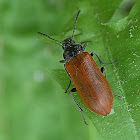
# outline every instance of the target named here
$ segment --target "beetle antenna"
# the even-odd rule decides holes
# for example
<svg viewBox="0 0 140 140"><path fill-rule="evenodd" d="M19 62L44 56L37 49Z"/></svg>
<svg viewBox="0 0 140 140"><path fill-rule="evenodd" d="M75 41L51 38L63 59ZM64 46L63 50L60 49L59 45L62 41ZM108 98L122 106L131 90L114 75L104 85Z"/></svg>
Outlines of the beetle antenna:
<svg viewBox="0 0 140 140"><path fill-rule="evenodd" d="M60 45L62 46L62 43L56 40L45 34L40 32L37 33L47 37L48 38L54 41Z"/></svg>
<svg viewBox="0 0 140 140"><path fill-rule="evenodd" d="M80 9L77 14L77 16L75 22L73 33L71 38L73 39L74 37L74 35L76 27L77 21L80 13Z"/></svg>

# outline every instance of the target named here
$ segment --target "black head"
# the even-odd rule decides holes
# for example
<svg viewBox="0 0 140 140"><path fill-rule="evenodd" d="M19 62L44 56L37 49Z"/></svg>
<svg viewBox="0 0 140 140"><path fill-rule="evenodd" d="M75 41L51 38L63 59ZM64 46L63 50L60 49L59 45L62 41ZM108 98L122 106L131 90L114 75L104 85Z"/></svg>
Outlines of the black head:
<svg viewBox="0 0 140 140"><path fill-rule="evenodd" d="M62 47L64 51L63 53L63 57L66 63L67 62L71 60L71 59L75 57L79 54L83 53L83 52L85 48L80 45L81 44L76 44L74 40L71 39L73 38L68 38L64 40L62 44Z"/></svg>
<svg viewBox="0 0 140 140"><path fill-rule="evenodd" d="M52 38L45 34L38 32L38 33L47 37L51 39L52 40L53 40L62 46L63 50L64 50L63 55L64 60L60 61L61 62L68 62L73 58L77 56L79 54L83 53L85 49L87 44L83 45L85 46L83 48L80 44L76 44L74 40L73 41L74 35L74 33L76 28L77 20L79 16L80 12L80 9L77 14L76 21L75 19L75 24L72 36L73 37L65 39L62 43Z"/></svg>

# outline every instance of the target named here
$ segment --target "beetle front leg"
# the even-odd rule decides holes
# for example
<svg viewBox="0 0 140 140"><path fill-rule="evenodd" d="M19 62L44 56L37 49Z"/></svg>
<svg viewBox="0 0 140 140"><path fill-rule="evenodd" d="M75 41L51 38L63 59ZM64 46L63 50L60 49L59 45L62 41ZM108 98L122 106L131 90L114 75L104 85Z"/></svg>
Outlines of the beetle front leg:
<svg viewBox="0 0 140 140"><path fill-rule="evenodd" d="M87 43L86 41L83 47L83 52L88 44L88 41Z"/></svg>
<svg viewBox="0 0 140 140"><path fill-rule="evenodd" d="M70 95L74 102L78 108L82 115L82 119L83 118L85 124L88 125L86 122L84 117L82 108L81 108L75 100L72 94L72 93L77 91L76 88L74 88L70 90Z"/></svg>

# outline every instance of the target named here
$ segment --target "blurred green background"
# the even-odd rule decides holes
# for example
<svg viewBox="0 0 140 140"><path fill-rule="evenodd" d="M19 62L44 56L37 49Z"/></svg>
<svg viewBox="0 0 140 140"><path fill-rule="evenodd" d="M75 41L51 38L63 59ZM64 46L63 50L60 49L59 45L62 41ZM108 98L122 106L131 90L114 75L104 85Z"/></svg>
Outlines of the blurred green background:
<svg viewBox="0 0 140 140"><path fill-rule="evenodd" d="M58 63L62 58L62 50L60 46L56 44L48 44L37 39L41 38L37 33L39 30L51 36L58 34L69 19L71 17L78 11L76 7L74 11L70 10L70 1L59 0L61 1L53 0L25 0L21 1L17 0L5 0L0 2L0 96L0 140L64 140L80 140L89 139L88 128L83 122L80 112L77 109L71 98L65 94L63 89L47 74L47 69L63 68L63 64Z"/></svg>
<svg viewBox="0 0 140 140"><path fill-rule="evenodd" d="M59 60L62 60L62 49L58 45L44 42L40 40L41 36L36 33L39 31L47 34L53 36L61 34L66 24L77 12L78 8L74 1L62 0L56 1L58 0L21 0L23 1L15 0L1 0L0 3L0 140L65 140L78 140L101 139L92 125L87 126L84 124L80 113L69 96L65 95L64 91L57 82L50 77L47 70L59 68L63 70L63 64L59 64ZM117 18L124 17L127 12L123 14L119 10ZM90 120L86 117L89 124L90 124Z"/></svg>

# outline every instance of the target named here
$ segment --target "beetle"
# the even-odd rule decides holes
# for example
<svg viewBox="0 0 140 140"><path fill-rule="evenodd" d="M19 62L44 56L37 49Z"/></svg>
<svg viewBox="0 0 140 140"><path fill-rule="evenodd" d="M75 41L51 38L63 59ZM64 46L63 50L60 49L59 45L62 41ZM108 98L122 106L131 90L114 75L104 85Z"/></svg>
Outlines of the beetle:
<svg viewBox="0 0 140 140"><path fill-rule="evenodd" d="M99 115L103 116L107 116L111 111L113 104L113 93L109 84L107 80L106 79L106 71L104 66L100 70L94 61L92 57L94 54L98 59L101 65L102 64L109 65L117 62L109 63L102 63L102 62L96 53L92 52L90 55L88 52L84 52L85 49L89 42L85 42L84 46L78 44L73 40L77 22L80 13L80 9L77 14L73 31L72 37L65 39L62 43L58 41L43 33L39 32L38 33L44 36L45 36L61 45L63 49L63 56L64 60L60 61L60 63L65 63L64 66L65 70L68 75L70 79L70 82L65 92L66 94L70 86L72 81L74 84L75 88L71 89L70 91L70 95L76 105L80 111L84 120L85 124L87 124L84 117L82 108L80 107L74 98L72 94L74 92L78 92L79 95L81 99L87 108L91 111ZM105 75L104 77L103 73L104 71Z"/></svg>

